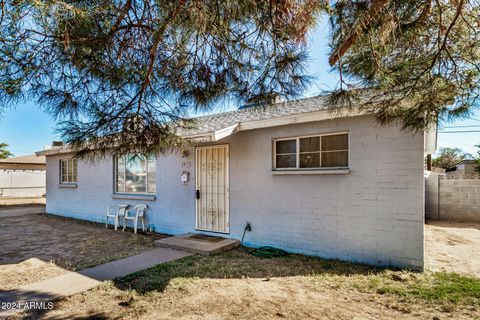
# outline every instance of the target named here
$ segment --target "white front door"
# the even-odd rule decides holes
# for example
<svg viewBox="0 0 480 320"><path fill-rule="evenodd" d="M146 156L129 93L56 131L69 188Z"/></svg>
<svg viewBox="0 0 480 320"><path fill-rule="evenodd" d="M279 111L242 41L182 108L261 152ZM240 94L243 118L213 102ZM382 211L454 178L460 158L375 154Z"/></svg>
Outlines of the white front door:
<svg viewBox="0 0 480 320"><path fill-rule="evenodd" d="M229 145L214 145L216 146L196 147L196 229L201 230L225 233L229 233Z"/></svg>

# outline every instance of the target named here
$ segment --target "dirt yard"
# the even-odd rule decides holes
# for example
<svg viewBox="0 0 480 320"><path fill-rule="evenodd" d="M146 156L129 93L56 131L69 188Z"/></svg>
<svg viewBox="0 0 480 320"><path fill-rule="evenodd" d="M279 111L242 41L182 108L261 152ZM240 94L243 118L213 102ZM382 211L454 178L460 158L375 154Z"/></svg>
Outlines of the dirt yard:
<svg viewBox="0 0 480 320"><path fill-rule="evenodd" d="M470 276L478 273L478 228L470 225L444 226L430 223L426 228L427 268L441 272L427 271L423 273L373 268L344 262L294 255L270 259L261 259L248 254L246 247L210 257L196 255L170 262L103 284L96 288L56 302L53 310L16 315L12 319L234 319L442 319L480 319L480 279ZM117 243L132 242L137 251L149 249L153 241L150 237L106 230L98 225L43 215L29 217L20 217L1 220L0 228L2 232L8 229L9 237L0 233L0 242L4 243L11 236L17 245L8 244L9 251L0 246L0 263L21 263L26 274L40 265L39 277L46 277L57 272L58 265L71 269L97 263L106 256L110 259L133 253ZM3 279L0 274L0 285L11 279L7 274L15 275L18 264L9 268ZM44 261L59 261L55 264ZM449 272L456 271L466 275Z"/></svg>
<svg viewBox="0 0 480 320"><path fill-rule="evenodd" d="M155 247L154 240L164 236L158 235L133 234L130 230L125 232L106 229L104 225L43 214L36 214L13 217L0 217L0 291L11 289L18 286L55 276L71 270L83 269L102 263L124 257L137 254Z"/></svg>
<svg viewBox="0 0 480 320"><path fill-rule="evenodd" d="M255 258L239 249L212 257L192 256L174 261L110 282L91 290L57 302L51 311L24 315L24 319L210 319L427 319L478 319L480 315L480 280L447 273L421 273L375 269L370 267L295 255L270 259Z"/></svg>
<svg viewBox="0 0 480 320"><path fill-rule="evenodd" d="M480 278L480 223L463 223L439 221L430 220L425 227L425 236L426 268L435 271L442 271L455 272L467 275L472 275Z"/></svg>

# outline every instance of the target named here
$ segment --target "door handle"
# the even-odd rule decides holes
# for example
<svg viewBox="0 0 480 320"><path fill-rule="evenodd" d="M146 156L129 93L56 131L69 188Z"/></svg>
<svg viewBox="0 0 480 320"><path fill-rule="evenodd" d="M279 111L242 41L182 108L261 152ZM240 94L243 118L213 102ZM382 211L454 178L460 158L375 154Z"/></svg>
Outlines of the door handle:
<svg viewBox="0 0 480 320"><path fill-rule="evenodd" d="M200 191L198 188L196 191L196 199L200 199Z"/></svg>

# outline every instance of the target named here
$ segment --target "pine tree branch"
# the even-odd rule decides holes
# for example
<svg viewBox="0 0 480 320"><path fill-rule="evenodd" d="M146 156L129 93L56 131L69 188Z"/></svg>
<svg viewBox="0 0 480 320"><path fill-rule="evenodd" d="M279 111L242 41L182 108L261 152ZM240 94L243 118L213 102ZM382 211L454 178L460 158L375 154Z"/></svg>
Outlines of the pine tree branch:
<svg viewBox="0 0 480 320"><path fill-rule="evenodd" d="M125 5L120 12L119 16L110 30L109 34L112 35L116 32L118 28L128 12L132 7L132 0L127 0Z"/></svg>
<svg viewBox="0 0 480 320"><path fill-rule="evenodd" d="M149 62L147 72L143 83L137 95L138 97L138 103L137 112L139 111L143 97L144 93L145 93L146 89L150 83L151 76L155 63L155 59L158 46L164 37L165 30L172 21L174 21L177 16L180 12L187 0L180 0L179 3L170 15L168 19L163 23L157 31L152 46L149 51Z"/></svg>
<svg viewBox="0 0 480 320"><path fill-rule="evenodd" d="M432 4L432 0L429 0L428 2L427 0L422 11L418 17L418 18L413 21L409 23L403 24L401 26L402 29L407 29L418 24L420 24L424 22L427 17L431 12Z"/></svg>
<svg viewBox="0 0 480 320"><path fill-rule="evenodd" d="M455 14L455 15L452 20L452 21L446 31L440 48L439 49L437 53L434 57L430 66L431 70L435 65L442 51L446 50L447 43L451 30L452 30L461 14L464 4L464 0L460 0L457 7Z"/></svg>
<svg viewBox="0 0 480 320"><path fill-rule="evenodd" d="M373 0L369 10L365 18L360 21L354 25L350 33L346 39L339 45L329 57L329 63L331 67L349 50L351 46L355 44L358 39L363 31L374 21L377 16L388 3L388 0Z"/></svg>

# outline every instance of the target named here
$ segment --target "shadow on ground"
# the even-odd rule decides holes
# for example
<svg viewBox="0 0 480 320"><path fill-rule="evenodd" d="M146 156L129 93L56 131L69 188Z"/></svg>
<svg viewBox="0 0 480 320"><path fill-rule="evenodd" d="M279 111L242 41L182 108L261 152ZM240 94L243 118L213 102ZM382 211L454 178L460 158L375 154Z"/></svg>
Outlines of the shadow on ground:
<svg viewBox="0 0 480 320"><path fill-rule="evenodd" d="M165 263L146 270L135 273L122 278L114 279L114 285L121 290L134 290L143 295L151 291L158 291L163 292L172 279L201 278L220 279L259 278L282 277L305 276L320 275L324 274L345 276L363 274L361 275L376 274L386 269L334 260L330 260L294 254L269 259L259 258L249 254L250 248L242 247L214 256L206 256L196 255Z"/></svg>
<svg viewBox="0 0 480 320"><path fill-rule="evenodd" d="M117 317L103 313L90 313L90 314L83 316L77 317L73 316L48 316L48 320L108 320L113 320L120 319L120 317ZM24 319L33 320L38 320L43 319L47 311L30 311L32 312L27 312L22 315L23 320Z"/></svg>
<svg viewBox="0 0 480 320"><path fill-rule="evenodd" d="M480 230L480 222L461 222L445 220L436 220L430 219L426 221L426 224L429 225L445 228L458 228L475 229Z"/></svg>

